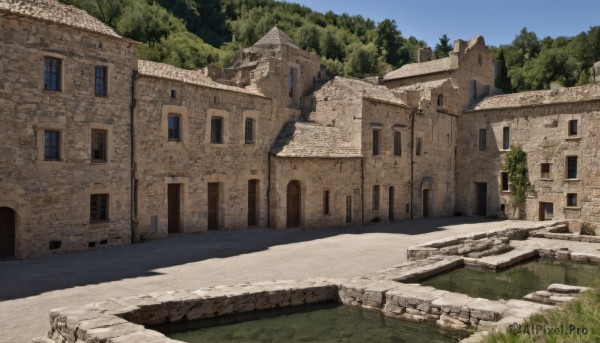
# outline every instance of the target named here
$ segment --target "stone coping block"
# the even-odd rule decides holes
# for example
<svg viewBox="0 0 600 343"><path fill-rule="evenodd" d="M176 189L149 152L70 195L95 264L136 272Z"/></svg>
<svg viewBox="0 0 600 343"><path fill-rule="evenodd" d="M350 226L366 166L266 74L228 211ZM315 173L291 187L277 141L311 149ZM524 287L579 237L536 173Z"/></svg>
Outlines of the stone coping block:
<svg viewBox="0 0 600 343"><path fill-rule="evenodd" d="M538 256L537 250L531 249L517 248L513 250L503 254L483 257L478 259L472 258L464 258L465 265L476 266L494 270L505 268L526 260L533 258Z"/></svg>
<svg viewBox="0 0 600 343"><path fill-rule="evenodd" d="M65 308L53 309L50 313L51 328L47 338L36 338L32 342L41 343L98 343L102 342L123 343L175 343L180 341L170 339L162 334L145 328L144 326L186 320L192 320L272 308L334 301L338 301L338 291L341 285L340 281L324 279L308 279L306 280L286 280L201 288L193 291L171 291L155 292L126 298L112 298L102 302L93 303L77 308ZM371 292L367 296L377 300L376 294Z"/></svg>
<svg viewBox="0 0 600 343"><path fill-rule="evenodd" d="M405 283L416 282L452 269L464 265L463 258L459 256L433 256L421 260L411 261L386 269L379 271L375 273L366 275L362 277L363 279L396 281Z"/></svg>

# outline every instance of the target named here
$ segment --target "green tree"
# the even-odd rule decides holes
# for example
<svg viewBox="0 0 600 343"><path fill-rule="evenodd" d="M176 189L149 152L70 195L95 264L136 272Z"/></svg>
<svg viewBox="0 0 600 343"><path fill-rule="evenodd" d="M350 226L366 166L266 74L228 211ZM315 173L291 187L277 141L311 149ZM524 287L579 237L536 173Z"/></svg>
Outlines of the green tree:
<svg viewBox="0 0 600 343"><path fill-rule="evenodd" d="M453 48L450 44L450 38L445 34L443 34L439 39L439 43L436 44L434 51L436 58L440 58L447 57L449 56L449 52L453 50Z"/></svg>
<svg viewBox="0 0 600 343"><path fill-rule="evenodd" d="M304 23L296 32L296 42L302 49L317 52L320 50L320 31L317 26L311 23Z"/></svg>
<svg viewBox="0 0 600 343"><path fill-rule="evenodd" d="M495 83L496 88L502 89L505 93L511 93L512 89L511 81L508 75L508 70L504 54L504 48L498 49L498 54L496 58L498 69L496 78Z"/></svg>
<svg viewBox="0 0 600 343"><path fill-rule="evenodd" d="M402 45L403 41L401 34L397 28L396 22L393 20L386 19L377 25L377 33L375 42L378 53L383 56L385 62L395 66L399 65L400 58L399 54L399 50Z"/></svg>
<svg viewBox="0 0 600 343"><path fill-rule="evenodd" d="M528 179L527 156L520 145L512 146L506 156L503 167L508 172L511 195L510 200L511 204L515 209L520 208L525 204L526 196L526 191L530 184Z"/></svg>
<svg viewBox="0 0 600 343"><path fill-rule="evenodd" d="M379 68L377 56L377 48L372 44L357 47L349 56L347 65L348 69L348 74L353 76L362 78L363 77L377 74Z"/></svg>

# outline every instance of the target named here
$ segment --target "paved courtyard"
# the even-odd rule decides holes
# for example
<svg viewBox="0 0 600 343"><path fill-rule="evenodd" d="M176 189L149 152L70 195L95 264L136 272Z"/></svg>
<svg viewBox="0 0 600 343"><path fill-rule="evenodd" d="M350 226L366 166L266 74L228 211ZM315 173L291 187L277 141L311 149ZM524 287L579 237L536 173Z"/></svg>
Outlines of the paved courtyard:
<svg viewBox="0 0 600 343"><path fill-rule="evenodd" d="M511 221L488 221L474 217L449 217L338 229L310 230L289 229L285 230L259 229L175 236L165 239L127 246L25 260L0 261L0 343L28 342L32 337L44 335L49 327L48 314L51 308L80 305L108 298L135 295L153 291L183 289L191 290L198 287L282 279L298 279L314 277L346 278L359 276L404 262L407 248L412 245L459 234L495 229L516 225Z"/></svg>

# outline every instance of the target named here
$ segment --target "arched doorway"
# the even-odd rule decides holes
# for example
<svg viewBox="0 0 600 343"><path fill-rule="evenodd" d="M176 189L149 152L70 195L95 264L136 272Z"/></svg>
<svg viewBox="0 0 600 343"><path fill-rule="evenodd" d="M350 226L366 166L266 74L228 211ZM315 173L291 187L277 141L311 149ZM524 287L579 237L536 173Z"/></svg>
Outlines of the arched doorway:
<svg viewBox="0 0 600 343"><path fill-rule="evenodd" d="M16 233L15 224L15 211L7 207L0 207L0 258L7 257L11 257L15 256L15 231Z"/></svg>
<svg viewBox="0 0 600 343"><path fill-rule="evenodd" d="M300 186L298 181L293 180L288 183L287 190L287 227L298 227L300 224Z"/></svg>

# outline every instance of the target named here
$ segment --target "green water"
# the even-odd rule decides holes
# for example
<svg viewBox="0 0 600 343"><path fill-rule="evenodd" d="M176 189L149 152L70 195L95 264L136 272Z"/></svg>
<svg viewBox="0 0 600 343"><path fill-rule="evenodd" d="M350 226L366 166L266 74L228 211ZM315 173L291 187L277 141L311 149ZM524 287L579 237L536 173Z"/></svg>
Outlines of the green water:
<svg viewBox="0 0 600 343"><path fill-rule="evenodd" d="M151 328L163 332L170 338L190 343L231 342L365 342L428 342L433 343L456 342L467 336L465 333L440 329L433 324L411 322L387 317L376 311L368 311L353 307L336 304L321 304L263 311L227 317L215 320L206 320L184 323L176 323L169 326L155 327Z"/></svg>
<svg viewBox="0 0 600 343"><path fill-rule="evenodd" d="M539 259L514 266L506 270L495 272L478 268L466 267L436 276L423 282L421 284L443 290L466 294L472 297L480 297L493 300L502 299L517 299L535 291L546 290L548 286L554 283L592 287L600 287L600 269L598 265L546 259Z"/></svg>

